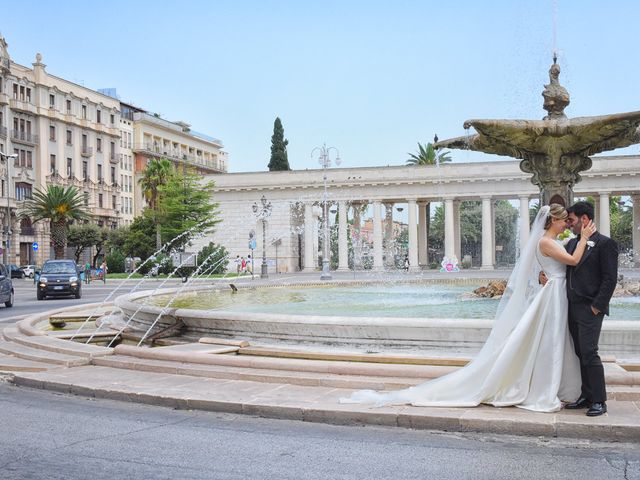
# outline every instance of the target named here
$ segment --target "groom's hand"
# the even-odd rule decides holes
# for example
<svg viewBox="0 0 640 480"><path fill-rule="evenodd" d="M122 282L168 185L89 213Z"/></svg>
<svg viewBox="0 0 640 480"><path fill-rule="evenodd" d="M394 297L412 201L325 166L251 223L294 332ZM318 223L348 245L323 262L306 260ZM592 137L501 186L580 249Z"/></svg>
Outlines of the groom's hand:
<svg viewBox="0 0 640 480"><path fill-rule="evenodd" d="M547 283L548 279L544 271L540 271L539 276L539 283L544 286Z"/></svg>
<svg viewBox="0 0 640 480"><path fill-rule="evenodd" d="M595 316L599 315L601 312L596 307L592 306L591 306L591 310L594 315Z"/></svg>

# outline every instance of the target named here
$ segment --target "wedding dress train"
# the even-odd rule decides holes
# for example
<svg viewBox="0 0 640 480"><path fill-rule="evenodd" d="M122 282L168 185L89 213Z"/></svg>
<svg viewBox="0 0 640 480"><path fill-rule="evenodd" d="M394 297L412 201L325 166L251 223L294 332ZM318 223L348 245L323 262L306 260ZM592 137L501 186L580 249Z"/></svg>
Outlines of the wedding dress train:
<svg viewBox="0 0 640 480"><path fill-rule="evenodd" d="M497 406L515 406L533 411L552 412L560 409L562 401L568 402L575 401L581 393L581 378L578 358L575 354L567 323L568 305L566 290L565 265L540 253L536 240L533 255L549 279L544 288L530 281L525 285L524 277L515 280L521 284L512 285L513 296L496 318L491 334L477 357L466 366L454 372L419 385L398 391L378 392L367 390L355 392L349 399L341 399L341 403L371 403L376 405L407 404L418 406L468 407L486 404ZM526 308L521 305L524 300Z"/></svg>

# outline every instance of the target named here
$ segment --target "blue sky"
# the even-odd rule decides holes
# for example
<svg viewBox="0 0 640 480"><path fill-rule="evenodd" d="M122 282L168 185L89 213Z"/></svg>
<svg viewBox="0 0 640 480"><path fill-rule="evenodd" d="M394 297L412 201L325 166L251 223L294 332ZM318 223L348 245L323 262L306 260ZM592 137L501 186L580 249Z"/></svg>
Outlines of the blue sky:
<svg viewBox="0 0 640 480"><path fill-rule="evenodd" d="M629 0L606 2L591 0L491 1L331 1L305 2L283 1L115 1L99 3L73 1L57 2L0 0L0 31L6 38L13 61L29 66L39 51L50 73L93 88L115 87L121 99L162 115L165 119L188 121L194 130L222 139L229 154L231 172L267 170L274 119L280 115L289 141L289 162L293 169L317 168L310 151L323 143L339 148L344 166L402 165L419 142L431 141L435 132L441 139L465 134L461 124L468 118L543 118L541 94L556 41L562 72L560 79L571 95L570 117L640 110L640 67L637 36L640 2ZM455 162L494 158L468 152L452 152ZM637 145L619 153L640 153Z"/></svg>

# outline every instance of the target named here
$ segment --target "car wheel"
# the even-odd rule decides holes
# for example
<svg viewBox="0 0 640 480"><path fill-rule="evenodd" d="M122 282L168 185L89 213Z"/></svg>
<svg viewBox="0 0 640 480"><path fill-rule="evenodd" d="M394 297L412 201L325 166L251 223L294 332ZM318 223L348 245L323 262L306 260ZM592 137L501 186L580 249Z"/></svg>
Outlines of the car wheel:
<svg viewBox="0 0 640 480"><path fill-rule="evenodd" d="M46 297L45 296L39 289L37 292L37 300L42 300Z"/></svg>
<svg viewBox="0 0 640 480"><path fill-rule="evenodd" d="M14 302L14 294L13 290L11 290L9 300L5 302L5 306L8 308L12 307Z"/></svg>
<svg viewBox="0 0 640 480"><path fill-rule="evenodd" d="M81 290L78 290L75 294L75 298L78 299L80 299L82 295L81 294Z"/></svg>
<svg viewBox="0 0 640 480"><path fill-rule="evenodd" d="M34 273L30 273L29 276L30 279L33 279L34 277Z"/></svg>

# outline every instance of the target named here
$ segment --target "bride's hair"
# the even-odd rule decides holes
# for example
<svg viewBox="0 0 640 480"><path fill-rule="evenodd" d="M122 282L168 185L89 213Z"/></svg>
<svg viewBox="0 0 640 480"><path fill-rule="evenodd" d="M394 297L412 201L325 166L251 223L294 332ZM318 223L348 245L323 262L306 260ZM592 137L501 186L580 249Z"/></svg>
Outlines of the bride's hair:
<svg viewBox="0 0 640 480"><path fill-rule="evenodd" d="M550 208L544 227L545 231L549 228L551 224L553 219L557 219L564 220L568 217L568 213L564 206L557 204L552 204L548 207Z"/></svg>

